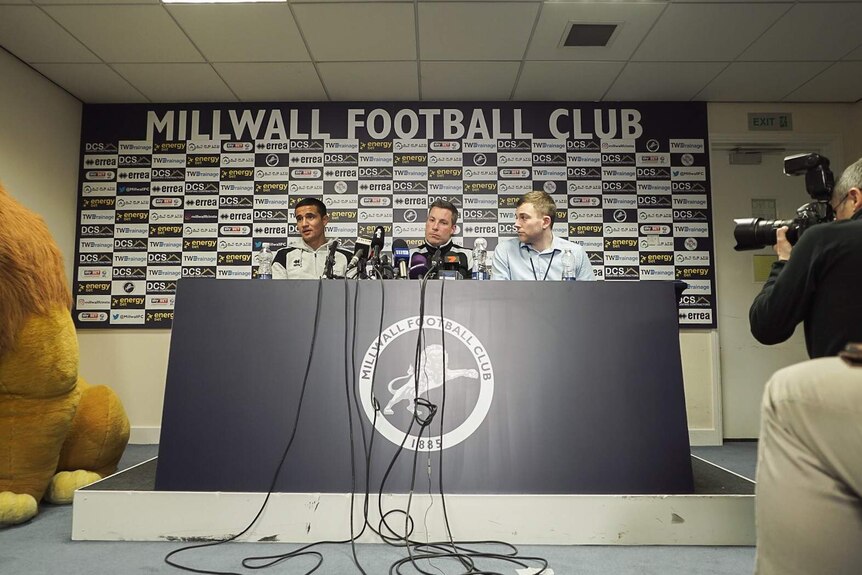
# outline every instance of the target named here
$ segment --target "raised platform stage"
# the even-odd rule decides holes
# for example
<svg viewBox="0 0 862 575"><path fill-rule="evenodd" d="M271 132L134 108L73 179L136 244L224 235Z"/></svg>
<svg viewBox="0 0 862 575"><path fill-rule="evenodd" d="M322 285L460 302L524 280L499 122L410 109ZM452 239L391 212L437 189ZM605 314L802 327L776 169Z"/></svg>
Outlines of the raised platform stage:
<svg viewBox="0 0 862 575"><path fill-rule="evenodd" d="M698 457L692 456L695 493L680 495L445 495L452 534L458 540L500 539L516 544L675 545L754 545L754 482ZM223 538L242 530L256 514L266 494L255 493L195 492L155 491L156 457L75 492L72 540L131 541L185 541ZM273 493L258 523L240 540L306 543L310 541L349 539L350 494L343 493ZM415 526L414 540L442 540L445 536L440 496L428 496L428 481L424 471L410 505ZM406 508L409 496L400 494L383 496L383 509ZM354 499L355 530L361 529L362 496ZM377 495L371 495L370 521L378 525ZM379 539L367 529L359 542L378 543ZM403 530L403 515L389 523Z"/></svg>

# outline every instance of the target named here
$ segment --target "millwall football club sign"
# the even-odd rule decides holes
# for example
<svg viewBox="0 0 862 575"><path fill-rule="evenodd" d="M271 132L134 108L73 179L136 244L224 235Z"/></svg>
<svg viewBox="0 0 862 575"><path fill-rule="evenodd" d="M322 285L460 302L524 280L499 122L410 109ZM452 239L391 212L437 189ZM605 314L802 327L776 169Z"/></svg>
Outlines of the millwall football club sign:
<svg viewBox="0 0 862 575"><path fill-rule="evenodd" d="M491 360L485 347L475 334L456 321L435 316L425 316L421 327L419 315L400 320L389 326L368 347L359 370L359 393L365 414L377 431L394 444L421 451L435 451L455 446L469 438L480 426L490 410L494 392L494 374ZM425 419L429 409L414 402L418 397L438 406L438 410L427 431L420 436L420 426L413 418ZM376 398L382 408L375 418L372 395ZM446 397L445 412L443 408L444 382ZM443 430L441 435L440 419L443 415ZM417 362L417 340L420 350Z"/></svg>
<svg viewBox="0 0 862 575"><path fill-rule="evenodd" d="M520 195L537 189L553 194L557 208L554 234L584 246L597 279L611 281L680 281L702 283L706 305L679 304L679 325L700 328L716 328L715 273L707 109L705 102L387 102L367 103L313 102L84 105L82 119L73 316L79 329L113 327L170 328L174 303L160 303L180 278L250 279L257 276L256 256L265 242L275 251L300 239L292 211L302 198L319 198L331 213L326 236L348 244L384 225L388 252L392 235L414 248L424 244L424 223L430 203L443 198L461 210L455 242L469 249L482 237L491 253L500 241L516 237L514 214ZM129 280L135 285L131 293L123 290Z"/></svg>

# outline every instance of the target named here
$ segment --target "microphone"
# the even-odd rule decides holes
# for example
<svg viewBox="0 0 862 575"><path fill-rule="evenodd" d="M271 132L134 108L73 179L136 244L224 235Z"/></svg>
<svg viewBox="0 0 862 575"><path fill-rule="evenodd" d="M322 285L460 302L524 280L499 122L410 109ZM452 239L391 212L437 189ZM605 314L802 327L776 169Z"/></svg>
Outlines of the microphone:
<svg viewBox="0 0 862 575"><path fill-rule="evenodd" d="M451 253L446 255L442 268L437 275L441 279L463 279L462 267L464 267L458 254Z"/></svg>
<svg viewBox="0 0 862 575"><path fill-rule="evenodd" d="M432 278L436 278L442 265L443 254L441 250L437 249L432 255L431 259L430 259L428 271L431 275L429 276Z"/></svg>
<svg viewBox="0 0 862 575"><path fill-rule="evenodd" d="M381 274L383 279L395 279L395 273L389 257L387 254L383 254L380 258L380 266Z"/></svg>
<svg viewBox="0 0 862 575"><path fill-rule="evenodd" d="M414 253L410 259L409 276L410 279L422 279L428 270L428 262L426 257L422 254L418 253Z"/></svg>
<svg viewBox="0 0 862 575"><path fill-rule="evenodd" d="M375 259L379 257L384 245L385 235L385 230L383 226L377 226L374 231L370 244L369 259Z"/></svg>
<svg viewBox="0 0 862 575"><path fill-rule="evenodd" d="M432 255L430 260L428 263L427 273L431 279L437 279L442 263L442 253L440 249L437 249Z"/></svg>
<svg viewBox="0 0 862 575"><path fill-rule="evenodd" d="M393 241L392 247L394 264L395 264L398 270L398 277L402 279L408 279L408 267L410 259L409 248L405 240L399 238Z"/></svg>
<svg viewBox="0 0 862 575"><path fill-rule="evenodd" d="M336 251L339 244L338 239L333 239L330 244L328 253L327 257L325 261L324 272L324 277L328 279L333 279L333 271L335 256Z"/></svg>
<svg viewBox="0 0 862 575"><path fill-rule="evenodd" d="M369 252L371 247L371 239L363 237L358 237L356 241L353 256L348 265L348 270L357 267L360 261L366 258L366 256Z"/></svg>
<svg viewBox="0 0 862 575"><path fill-rule="evenodd" d="M439 268L442 262L442 251L439 249L437 249L432 256L431 261L431 268Z"/></svg>

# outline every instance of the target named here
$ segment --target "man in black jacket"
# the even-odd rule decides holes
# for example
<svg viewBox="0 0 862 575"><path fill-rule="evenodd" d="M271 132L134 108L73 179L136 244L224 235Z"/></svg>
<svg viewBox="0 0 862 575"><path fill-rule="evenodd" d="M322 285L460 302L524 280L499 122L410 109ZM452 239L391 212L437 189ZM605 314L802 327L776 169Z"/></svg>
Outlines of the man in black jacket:
<svg viewBox="0 0 862 575"><path fill-rule="evenodd" d="M850 342L862 342L862 298L858 297L862 276L862 159L847 168L834 188L830 202L838 221L812 226L792 249L786 238L787 227L778 230L775 248L779 261L774 263L769 279L749 310L752 334L762 343L771 344L786 340L800 321L804 323L807 348L812 360L780 370L768 381L762 401L756 488L756 530L757 540L756 575L806 575L812 573L862 573L862 500L860 496L862 472L862 367L853 367L835 356Z"/></svg>
<svg viewBox="0 0 862 575"><path fill-rule="evenodd" d="M425 242L414 251L417 253L422 254L429 262L439 250L441 261L446 262L446 256L453 255L457 257L457 269L464 278L469 278L472 267L472 252L452 242L452 237L456 230L459 214L457 208L449 201L439 199L430 204L425 227Z"/></svg>
<svg viewBox="0 0 862 575"><path fill-rule="evenodd" d="M786 238L787 227L779 228L774 248L778 257L761 292L755 299L750 310L750 324L752 333L759 342L769 345L786 341L792 334L797 324L803 321L808 354L812 358L836 355L850 341L862 341L862 299L858 295L862 280L862 158L846 169L834 187L830 202L837 221L809 227L793 248Z"/></svg>

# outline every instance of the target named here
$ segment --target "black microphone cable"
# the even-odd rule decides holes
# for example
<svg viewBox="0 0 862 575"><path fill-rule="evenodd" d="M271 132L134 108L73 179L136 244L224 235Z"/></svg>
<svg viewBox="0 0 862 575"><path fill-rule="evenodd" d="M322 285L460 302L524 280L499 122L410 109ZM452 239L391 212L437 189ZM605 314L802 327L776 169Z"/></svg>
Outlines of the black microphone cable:
<svg viewBox="0 0 862 575"><path fill-rule="evenodd" d="M391 567L390 572L403 575L402 567L409 565L424 575L437 575L418 566L418 560L447 559L457 560L465 568L464 575L503 575L495 571L489 571L477 568L476 559L483 559L513 564L523 567L538 564L540 568L537 575L543 573L549 565L544 558L520 556L515 546L503 541L456 541L452 534L446 502L443 478L445 405L446 401L446 347L444 296L445 280L440 283L440 309L443 380L441 404L439 412L440 441L438 471L438 485L447 537L449 541L426 543L407 541L408 556L397 562ZM491 545L504 547L502 552L490 553L472 549L466 545ZM415 484L416 459L415 454L410 494L406 513L408 517ZM424 325L423 321L425 309L425 295L424 288L420 300L420 325ZM423 430L428 429L432 421L419 420ZM424 349L422 334L417 345L418 349Z"/></svg>
<svg viewBox="0 0 862 575"><path fill-rule="evenodd" d="M508 553L482 553L465 548L453 539L446 509L442 475L442 460L443 414L445 410L445 324L441 323L444 356L443 375L443 397L440 421L441 438L440 461L438 468L438 481L449 542L430 543L411 540L415 523L410 513L415 485L419 449L414 449L410 490L407 509L392 509L384 514L382 504L385 484L414 426L418 424L420 428L419 437L427 431L430 439L430 425L438 407L428 400L418 397L420 369L427 370L427 356L425 364L421 364L421 352L424 348L425 295L429 274L425 275L421 287L420 322L414 371L414 414L409 427L381 482L378 496L379 528L374 529L369 520L370 474L376 422L380 407L373 392L378 361L374 364L370 399L374 408L370 438L366 437L360 418L365 468L365 488L363 508L363 526L358 534L354 532L354 514L356 487L355 442L350 395L353 388L353 403L361 417L355 374L355 360L359 282L354 282L354 295L350 373L353 385L345 378L351 457L351 486L350 539L339 541L319 541L308 544L288 553L268 556L248 557L241 564L248 569L263 569L284 561L305 556L315 557L315 563L304 575L309 575L319 569L323 562L322 552L308 550L318 545L351 543L354 563L359 571L365 575L356 552L355 543L368 526L386 543L407 548L408 556L390 566L390 573L402 574L401 567L408 563L422 574L436 575L424 570L417 564L417 560L457 558L466 569L468 575L477 575L494 572L476 570L473 558L482 557L508 561L526 567L525 561L540 561L546 568L547 562L538 558L516 557L517 549L507 543L488 541L466 543L498 543L512 550ZM219 540L187 546L168 553L164 559L165 563L181 570L210 575L241 575L235 572L198 569L182 565L170 558L187 550L214 546L236 540L250 530L259 519L267 505L297 433L316 343L322 305L322 280L318 280L315 314L310 348L291 434L275 472L263 503L250 523L239 533ZM394 513L403 513L405 517L404 534L400 535L388 525L387 518ZM385 283L381 281L381 308L376 349L380 350L385 310ZM345 280L345 320L349 316L347 307L349 291ZM416 413L420 407L428 408L428 415L423 417ZM443 322L443 286L441 285L441 322ZM345 325L345 348L348 343L349 326ZM383 534L384 526L392 535ZM345 368L348 361L345 355Z"/></svg>
<svg viewBox="0 0 862 575"><path fill-rule="evenodd" d="M358 402L355 387L355 378L348 374L355 374L355 351L357 316L359 300L359 282L356 278L353 282L343 281L344 293L344 312L345 324L344 337L345 395L348 412L348 433L351 463L351 490L349 520L350 524L350 539L335 541L320 541L311 543L291 552L267 556L250 557L243 560L243 566L252 569L264 568L306 553L312 547L327 544L351 544L352 556L354 564L362 575L367 575L359 561L355 545L356 540L362 536L368 523L367 519L369 500L369 477L371 450L373 449L373 433L368 443L366 439L365 430L360 418L360 427L366 467L365 478L365 496L362 528L358 534L354 530L354 514L357 476L356 472L355 451L356 447L351 400L351 395L359 417L361 417L361 408ZM351 284L354 292L353 305L353 320L351 325L349 309L349 294ZM321 553L313 552L319 559L318 565L304 575L308 575L322 565L323 558ZM378 332L378 347L382 334L382 323L383 319L381 311L380 328ZM372 425L376 424L377 404L375 399L375 413ZM381 310L385 301L385 294L381 293ZM253 562L265 560L267 563L255 564ZM352 336L352 350L348 350Z"/></svg>
<svg viewBox="0 0 862 575"><path fill-rule="evenodd" d="M402 441L391 460L382 479L378 493L378 512L380 516L380 524L376 532L386 543L407 549L409 557L404 559L421 573L426 573L415 561L412 548L421 543L410 539L416 525L410 513L415 485L419 447L415 445L411 473L411 484L406 509L394 509L384 512L382 502L385 485L398 458L403 451L406 442L415 425L419 426L419 434L420 438L433 419L438 406L425 399L419 397L419 383L421 372L427 370L427 357L424 365L421 360L424 343L425 294L430 273L426 273L420 288L419 324L416 353L414 359L414 405L413 416ZM404 517L404 535L399 535L386 519L393 513L402 513ZM422 416L419 412L420 407L428 410L428 415ZM397 569L400 562L396 562L389 570ZM383 534L384 528L392 535Z"/></svg>
<svg viewBox="0 0 862 575"><path fill-rule="evenodd" d="M440 411L440 433L441 437L440 462L438 466L438 485L448 541L428 543L414 540L415 522L410 512L417 470L418 448L414 451L411 474L411 486L406 509L383 510L383 496L387 481L414 427L420 426L419 437L426 431L430 438L430 426L438 407L429 400L418 397L420 368L424 371L428 370L427 357L425 364L421 364L421 353L425 346L425 323L427 292L427 282L432 273L426 273L420 287L419 318L416 352L414 359L414 405L416 409L403 439L389 463L381 481L377 494L379 521L378 527L369 526L386 544L406 548L408 556L390 565L390 574L404 575L403 567L409 566L423 575L438 575L422 568L417 561L443 560L448 559L459 561L465 570L463 575L499 575L492 571L476 569L475 559L483 559L514 564L525 568L537 564L540 568L539 575L547 568L547 561L541 558L520 556L516 547L503 541L456 541L452 535L445 498L443 479L443 442L446 383L445 374L445 343L444 282L440 282L440 316L444 363L443 396ZM404 514L404 534L399 534L387 519L397 513ZM483 552L470 548L475 545L492 545L502 547L498 552ZM378 332L378 351L383 323L383 306L381 306L381 317ZM429 415L424 417L415 412L420 408L429 409ZM380 406L372 396L373 404L378 411ZM371 440L374 440L374 425L372 425ZM367 464L370 471L371 463L370 457ZM375 362L375 371L379 362Z"/></svg>
<svg viewBox="0 0 862 575"><path fill-rule="evenodd" d="M415 412L401 442L389 463L377 490L379 523L376 528L371 525L368 508L370 493L370 472L373 453L374 430L379 411L379 405L373 392L378 362L375 362L369 399L374 407L369 449L366 453L366 487L363 511L366 526L388 545L406 548L408 555L390 566L390 574L404 574L402 568L408 565L423 575L437 575L422 568L417 562L446 559L458 560L465 569L465 575L495 574L496 572L476 569L475 558L509 562L522 567L539 564L543 572L548 563L541 558L519 557L517 549L510 544L499 541L480 541L458 542L453 539L447 510L444 514L448 541L436 542L424 542L413 540L412 535L415 530L415 521L411 515L412 497L415 490L418 456L418 449L414 450L411 474L411 486L406 509L394 508L384 512L383 499L386 484L412 430L418 425L420 429L419 436L427 432L430 438L430 425L438 407L428 400L421 398L414 403L415 407L429 409L429 415L423 416ZM425 307L427 284L430 274L426 274L421 285L419 320L420 328L417 337L417 351L414 361L414 392L418 395L419 369L428 370L427 359L425 365L421 364L421 352L425 346ZM404 514L404 531L401 535L389 522L389 518L396 513ZM385 293L381 291L381 309L378 328L377 350L382 337L385 306ZM466 545L489 545L503 546L504 550L493 553L482 552L466 547ZM438 483L442 503L445 507L445 497L442 478L442 462L438 469ZM441 334L445 328L445 317L443 307L443 284L441 284ZM356 335L355 330L352 360L353 369L351 373L355 374ZM440 421L441 439L444 431L442 412ZM354 329L356 325L356 312L358 305L354 304ZM445 373L444 369L444 398L445 402ZM385 284L381 281L381 290ZM445 354L445 337L443 343Z"/></svg>
<svg viewBox="0 0 862 575"><path fill-rule="evenodd" d="M242 566L251 569L262 569L290 559L306 556L313 556L317 563L303 575L314 573L323 563L322 552L308 550L318 545L351 543L353 561L360 573L366 574L358 559L355 543L368 527L386 544L406 548L408 556L390 565L389 574L406 575L402 569L408 565L423 575L438 575L422 568L418 561L458 560L465 570L463 575L504 575L498 572L477 569L475 559L502 561L524 567L538 563L541 567L539 574L545 571L548 562L541 558L518 556L517 547L501 541L476 541L460 542L453 539L446 506L443 482L443 443L446 394L444 289L441 281L440 314L443 354L443 394L440 409L440 441L438 473L438 485L448 541L432 542L425 541L416 541L412 537L416 525L411 513L416 480L419 445L414 448L410 487L406 509L383 510L383 496L386 483L414 427L418 426L420 439L425 433L431 438L430 427L438 408L430 400L419 397L420 367L427 378L428 358L422 363L421 354L425 346L425 306L427 281L431 275L426 273L420 289L419 327L414 367L414 412L409 427L382 477L377 495L379 522L377 529L371 524L369 514L371 486L371 470L376 424L380 407L373 390L379 360L374 363L369 399L374 410L369 437L365 432L356 379L357 318L359 303L359 281L351 282L354 288L352 325L348 326L350 316L348 309L349 295L348 282L344 280L345 292L345 391L347 402L351 464L350 539L339 541L321 541L308 544L288 553L243 559ZM266 505L296 434L318 329L321 306L321 287L319 279L316 311L312 342L292 434L264 502L254 519L242 532L223 540L185 547L168 554L165 559L167 563L184 570L215 575L240 575L233 572L210 571L188 568L170 561L170 556L181 551L233 541L248 531L258 519ZM357 476L355 456L356 442L351 411L354 406L358 414L364 455L365 477L362 527L358 533L354 532L355 519L354 514ZM380 317L377 332L377 354L381 345L385 312L385 282L381 281ZM395 513L404 514L404 531L401 535L387 520ZM479 552L466 545L503 545L504 551L496 553ZM349 360L346 347L352 338ZM419 409L428 410L427 415L418 414ZM429 468L429 491L431 483Z"/></svg>
<svg viewBox="0 0 862 575"><path fill-rule="evenodd" d="M402 441L388 465L381 480L377 502L379 518L378 528L374 528L370 523L368 512L368 501L370 497L370 484L371 450L373 446L374 432L376 425L376 419L379 412L379 403L374 395L374 384L378 362L375 361L374 370L372 374L371 397L370 399L375 410L375 414L371 432L371 444L369 448L367 466L367 475L364 512L366 524L387 544L398 546L410 545L409 537L413 530L412 521L409 514L405 514L405 535L399 535L389 524L386 518L395 513L406 513L402 509L394 509L384 512L383 507L383 492L387 481L402 451L416 420L412 419ZM385 299L384 282L381 281L381 305L380 322L378 328L377 350L379 352L382 335L385 309ZM424 306L420 306L420 325L421 327L424 315ZM414 372L418 372L418 355L417 357ZM428 276L427 273L422 285L424 289ZM423 336L422 329L419 329L421 339Z"/></svg>
<svg viewBox="0 0 862 575"><path fill-rule="evenodd" d="M361 537L369 523L368 516L370 473L374 434L379 408L379 403L374 395L374 386L378 364L376 360L372 371L370 391L371 395L370 399L374 412L372 422L370 442L366 442L365 427L362 423L362 412L355 377L355 355L351 355L352 360L350 376L348 376L346 359L348 342L348 334L345 328L345 388L348 410L348 419L350 431L351 466L352 479L350 519L351 537L350 542L354 562L358 569L365 575L358 559L355 543L357 539ZM363 451L365 456L365 495L363 503L363 524L359 534L353 534L356 485L355 454L355 443L350 401L351 397L351 387L354 405L357 411L357 417L362 436ZM385 284L382 273L375 266L375 270L380 280L381 298L380 307L381 311L378 327L376 344L378 352L381 346L385 308ZM359 284L356 282L354 300L353 343L352 349L355 353ZM345 317L347 317L347 292L345 292Z"/></svg>
<svg viewBox="0 0 862 575"><path fill-rule="evenodd" d="M188 550L215 546L234 541L249 531L259 519L267 505L276 485L284 463L297 434L302 407L313 357L317 336L321 311L322 291L322 280L319 278L317 292L315 312L309 353L291 433L275 471L263 502L251 522L239 532L222 539L183 547L170 552L164 557L164 562L173 567L186 571L210 575L242 575L231 571L218 571L192 568L180 564L170 559L175 555ZM305 547L294 552L296 556L307 555L317 556L318 562L306 575L313 573L322 564L322 556L318 553L301 553Z"/></svg>
<svg viewBox="0 0 862 575"><path fill-rule="evenodd" d="M373 431L370 438L366 438L365 429L361 422L362 409L359 402L355 376L355 357L357 328L357 315L359 307L359 281L351 282L354 291L353 306L353 320L351 325L349 310L349 283L344 281L345 323L344 338L345 350L345 395L348 412L348 418L351 465L350 529L350 538L342 541L321 541L312 543L292 552L267 556L251 557L244 560L243 565L248 568L257 569L268 567L285 560L298 556L298 552L305 552L312 547L325 544L341 544L350 543L354 564L362 575L366 574L358 558L355 543L362 535L367 527L373 529L368 518L370 495L370 471L374 440ZM351 400L351 396L359 418L365 466L365 482L362 527L358 534L354 531L355 523L354 515L357 477L355 456L356 448ZM385 283L381 281L381 311L378 329L377 345L379 349L382 338L385 303ZM372 420L372 431L376 423L379 405L373 394L373 383L376 378L376 361L372 374L371 400L374 407L374 416ZM315 551L320 560L310 573L317 569L322 562L322 555ZM254 562L266 560L266 563L256 564ZM352 334L352 344L348 350Z"/></svg>

